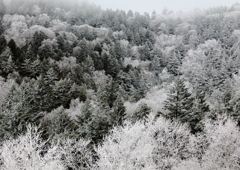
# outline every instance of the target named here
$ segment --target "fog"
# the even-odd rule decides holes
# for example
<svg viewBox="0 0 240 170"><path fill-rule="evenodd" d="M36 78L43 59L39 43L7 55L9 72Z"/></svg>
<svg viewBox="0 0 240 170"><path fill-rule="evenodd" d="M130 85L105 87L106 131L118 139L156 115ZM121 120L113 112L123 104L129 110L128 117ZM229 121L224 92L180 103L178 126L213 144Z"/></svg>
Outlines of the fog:
<svg viewBox="0 0 240 170"><path fill-rule="evenodd" d="M224 6L230 6L238 2L237 0L210 0L212 1L206 0L166 0L130 0L132 1L126 0L88 0L88 1L100 6L104 9L108 9L106 8L117 10L115 9L125 10L127 11L131 9L131 10L136 11L142 13L146 12L150 13L154 10L158 13L162 12L164 10L163 9L167 8L168 10L172 10L176 12L181 11L185 12L193 10L197 8L198 9L206 9L211 7Z"/></svg>

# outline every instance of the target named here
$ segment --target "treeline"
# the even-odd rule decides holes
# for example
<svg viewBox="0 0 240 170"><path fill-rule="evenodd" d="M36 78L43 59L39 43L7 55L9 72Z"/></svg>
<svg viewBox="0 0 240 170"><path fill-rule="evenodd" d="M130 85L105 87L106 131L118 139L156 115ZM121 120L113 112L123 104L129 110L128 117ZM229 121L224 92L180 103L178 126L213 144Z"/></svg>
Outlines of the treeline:
<svg viewBox="0 0 240 170"><path fill-rule="evenodd" d="M29 125L36 126L41 133L36 132L37 138L44 141L44 146L50 150L59 141L71 141L77 145L77 141L88 141L86 145L90 152L91 161L96 162L101 159L100 152L95 156L96 148L105 142L112 129L126 127L126 121L134 126L142 121L141 127L149 121L149 116L154 116L156 120L163 117L170 121L186 123L192 136L196 136L206 132L206 121L217 120L219 115L226 114L239 124L240 120L240 111L239 107L240 91L239 85L240 81L239 71L240 67L239 39L240 33L240 5L236 4L231 7L221 7L200 11L195 11L187 13L174 13L166 11L158 15L154 10L152 14L117 10L103 10L99 7L85 2L71 1L67 3L63 1L35 0L12 0L6 1L0 0L0 123L0 142L4 149L7 140L16 142L20 137L29 132ZM86 164L77 163L76 167L87 167ZM37 153L43 157L46 153L42 152ZM71 159L77 159L72 152L67 154L73 154ZM180 156L181 161L187 159ZM151 165L141 165L146 168ZM157 160L150 160L156 163ZM159 154L155 154L156 159Z"/></svg>

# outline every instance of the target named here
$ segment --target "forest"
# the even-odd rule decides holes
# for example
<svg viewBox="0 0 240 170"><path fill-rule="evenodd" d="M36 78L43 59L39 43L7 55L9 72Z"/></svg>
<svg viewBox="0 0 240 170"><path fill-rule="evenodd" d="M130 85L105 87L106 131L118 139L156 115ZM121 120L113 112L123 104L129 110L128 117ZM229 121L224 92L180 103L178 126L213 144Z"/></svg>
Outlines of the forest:
<svg viewBox="0 0 240 170"><path fill-rule="evenodd" d="M161 14L156 12L140 14L140 12L105 9L85 1L72 0L67 2L66 0L0 0L0 170L162 170L240 170L240 23L240 3L227 7L221 6L204 10L194 10L190 12L173 12L165 9Z"/></svg>

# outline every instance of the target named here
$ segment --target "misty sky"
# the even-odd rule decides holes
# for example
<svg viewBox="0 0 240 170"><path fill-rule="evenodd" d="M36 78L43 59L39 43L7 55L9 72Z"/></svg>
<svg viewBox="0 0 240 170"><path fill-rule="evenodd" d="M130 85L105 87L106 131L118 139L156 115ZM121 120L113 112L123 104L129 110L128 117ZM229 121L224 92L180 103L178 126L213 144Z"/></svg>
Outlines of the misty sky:
<svg viewBox="0 0 240 170"><path fill-rule="evenodd" d="M197 8L200 9L206 9L210 7L225 6L230 6L236 3L236 2L240 2L240 0L88 0L89 2L93 2L94 4L99 5L104 9L108 9L107 8L116 10L117 9L121 9L127 11L130 9L141 13L147 12L151 14L154 9L157 13L161 13L165 6L168 10L172 10L176 12L180 11L184 11L182 12L193 10Z"/></svg>

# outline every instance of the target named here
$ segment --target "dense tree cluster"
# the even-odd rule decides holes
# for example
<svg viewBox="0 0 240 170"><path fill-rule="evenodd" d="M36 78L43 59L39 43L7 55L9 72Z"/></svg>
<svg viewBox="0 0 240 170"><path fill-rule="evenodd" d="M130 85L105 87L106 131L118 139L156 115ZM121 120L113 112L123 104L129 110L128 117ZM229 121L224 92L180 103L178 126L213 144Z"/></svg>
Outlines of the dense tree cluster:
<svg viewBox="0 0 240 170"><path fill-rule="evenodd" d="M165 10L159 15L154 10L152 14L118 10L103 10L99 7L84 1L72 0L67 3L63 0L0 0L0 169L113 169L191 169L191 167L202 169L239 169L238 157L239 137L240 111L239 107L240 95L240 48L240 5L236 4L231 7L221 7L200 11L195 11L187 13L173 13ZM231 148L223 147L225 144L230 145L232 141ZM226 117L218 117L226 113Z"/></svg>

